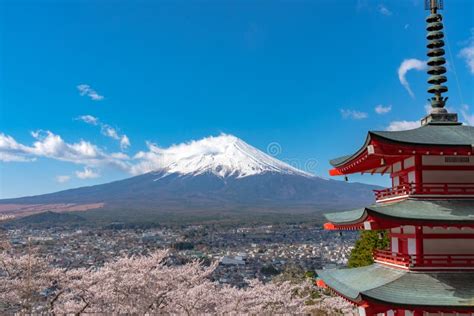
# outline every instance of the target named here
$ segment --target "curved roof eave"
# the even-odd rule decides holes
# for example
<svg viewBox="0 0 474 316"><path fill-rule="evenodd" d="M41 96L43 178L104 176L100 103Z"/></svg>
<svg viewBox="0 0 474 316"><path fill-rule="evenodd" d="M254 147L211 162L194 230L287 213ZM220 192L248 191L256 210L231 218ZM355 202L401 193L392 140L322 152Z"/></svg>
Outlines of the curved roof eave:
<svg viewBox="0 0 474 316"><path fill-rule="evenodd" d="M328 221L337 225L354 225L363 222L367 216L367 208L363 208L361 209L357 209L349 211L333 213L325 214L324 215Z"/></svg>
<svg viewBox="0 0 474 316"><path fill-rule="evenodd" d="M324 214L327 220L336 225L341 226L360 224L370 216L394 220L427 221L435 223L447 223L460 224L465 223L471 225L474 223L474 200L422 200L410 198L398 202L383 204L376 204L359 209L343 212Z"/></svg>
<svg viewBox="0 0 474 316"><path fill-rule="evenodd" d="M318 270L317 274L328 286L345 297L357 302L362 300L366 301L370 299L388 303L388 305L436 307L453 307L459 309L474 307L474 272L414 272L388 267L377 263L365 267L346 269Z"/></svg>
<svg viewBox="0 0 474 316"><path fill-rule="evenodd" d="M344 165L344 164L360 155L367 147L370 143L371 139L371 132L369 132L364 143L361 147L361 148L357 150L354 154L342 156L331 160L329 161L332 166L334 167L338 167Z"/></svg>
<svg viewBox="0 0 474 316"><path fill-rule="evenodd" d="M361 295L365 292L385 285L398 279L402 276L407 273L405 270L387 269L378 264L373 264L368 266L348 269L341 269L319 270L317 272L318 276L332 289L355 302L361 301Z"/></svg>
<svg viewBox="0 0 474 316"><path fill-rule="evenodd" d="M470 126L455 124L428 124L411 130L397 131L369 131L365 142L363 146L353 154L344 156L330 160L330 164L334 167L339 167L345 164L355 158L363 152L369 144L372 139L377 138L388 142L416 146L438 146L465 147L474 146L474 127Z"/></svg>
<svg viewBox="0 0 474 316"><path fill-rule="evenodd" d="M435 307L442 308L451 307L472 309L474 306L474 272L435 272L417 273L409 272L392 282L388 282L382 286L367 290L360 293L362 298L370 298L379 301L402 306Z"/></svg>

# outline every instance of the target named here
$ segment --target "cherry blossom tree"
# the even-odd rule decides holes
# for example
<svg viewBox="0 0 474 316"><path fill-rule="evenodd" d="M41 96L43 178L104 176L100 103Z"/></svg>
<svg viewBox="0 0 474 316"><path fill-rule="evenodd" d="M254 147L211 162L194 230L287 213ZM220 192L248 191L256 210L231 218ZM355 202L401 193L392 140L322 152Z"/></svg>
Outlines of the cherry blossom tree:
<svg viewBox="0 0 474 316"><path fill-rule="evenodd" d="M17 256L5 252L0 254L0 301L16 310L31 313L38 306L38 302L43 300L41 292L49 286L45 273L49 271L49 269L45 262L37 257L30 254Z"/></svg>
<svg viewBox="0 0 474 316"><path fill-rule="evenodd" d="M169 251L158 251L147 256L123 258L107 263L101 267L90 269L81 268L69 270L49 267L46 261L32 254L16 256L6 250L0 254L0 303L0 311L4 310L23 313L74 314L108 313L127 314L172 314L187 315L210 314L307 314L316 308L323 309L322 303L310 305L306 304L313 285L309 281L296 284L290 282L264 283L257 280L249 280L247 288L224 286L212 281L210 277L217 266L217 262L207 267L196 261L181 265L173 265L168 262Z"/></svg>

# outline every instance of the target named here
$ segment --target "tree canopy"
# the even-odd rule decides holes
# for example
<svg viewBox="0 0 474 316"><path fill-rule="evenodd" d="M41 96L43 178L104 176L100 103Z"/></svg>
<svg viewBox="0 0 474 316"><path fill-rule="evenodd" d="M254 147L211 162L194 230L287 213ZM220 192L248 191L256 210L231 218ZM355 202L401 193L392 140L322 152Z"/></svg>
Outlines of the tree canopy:
<svg viewBox="0 0 474 316"><path fill-rule="evenodd" d="M348 263L348 267L360 267L369 265L373 263L373 251L379 249L386 249L389 245L389 241L388 234L384 231L375 231L371 230L369 231L362 231L360 236L356 243L354 248L351 253Z"/></svg>

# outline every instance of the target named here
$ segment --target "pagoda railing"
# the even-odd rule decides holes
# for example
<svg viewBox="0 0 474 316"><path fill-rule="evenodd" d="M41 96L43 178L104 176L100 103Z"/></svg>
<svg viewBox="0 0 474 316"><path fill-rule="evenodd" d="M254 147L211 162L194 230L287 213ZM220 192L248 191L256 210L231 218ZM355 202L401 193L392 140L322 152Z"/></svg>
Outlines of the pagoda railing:
<svg viewBox="0 0 474 316"><path fill-rule="evenodd" d="M375 196L377 201L395 197L403 196L407 196L413 193L411 184L402 184L404 185L400 185L393 187L380 190L374 190Z"/></svg>
<svg viewBox="0 0 474 316"><path fill-rule="evenodd" d="M404 184L397 186L381 190L374 190L375 196L377 201L381 201L383 200L414 195L438 195L442 196L447 195L474 195L474 183L470 184L456 183L411 183L409 184Z"/></svg>
<svg viewBox="0 0 474 316"><path fill-rule="evenodd" d="M385 263L412 269L442 269L447 268L470 269L474 269L474 254L434 254L414 255L402 254L393 252L386 250L376 250L374 253L374 262Z"/></svg>
<svg viewBox="0 0 474 316"><path fill-rule="evenodd" d="M387 263L393 264L398 266L409 267L411 263L411 259L409 255L402 254L393 252L386 250L376 250L373 255L374 259L374 261L378 262L381 261Z"/></svg>

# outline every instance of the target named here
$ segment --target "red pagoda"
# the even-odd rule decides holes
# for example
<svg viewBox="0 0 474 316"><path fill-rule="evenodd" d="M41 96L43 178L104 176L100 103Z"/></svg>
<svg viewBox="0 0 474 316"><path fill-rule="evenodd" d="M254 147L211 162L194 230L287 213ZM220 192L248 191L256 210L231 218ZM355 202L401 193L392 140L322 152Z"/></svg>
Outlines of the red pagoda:
<svg viewBox="0 0 474 316"><path fill-rule="evenodd" d="M437 315L474 315L474 127L462 125L454 113L449 113L445 108L446 99L442 95L448 90L446 85L442 15L437 12L444 7L442 0L426 0L426 6L432 13L427 17L428 61L429 87L428 92L434 94L430 100L432 108L431 113L422 119L420 128L402 131L370 131L364 144L355 154L332 160L330 174L336 176L358 173L389 174L392 182L392 188L375 191L376 204L352 211L325 215L329 221L324 227L329 230L385 230L390 238L389 250L379 250L374 253L374 264L362 268L322 270L318 271L319 283L358 306L360 315L391 315L396 316Z"/></svg>

